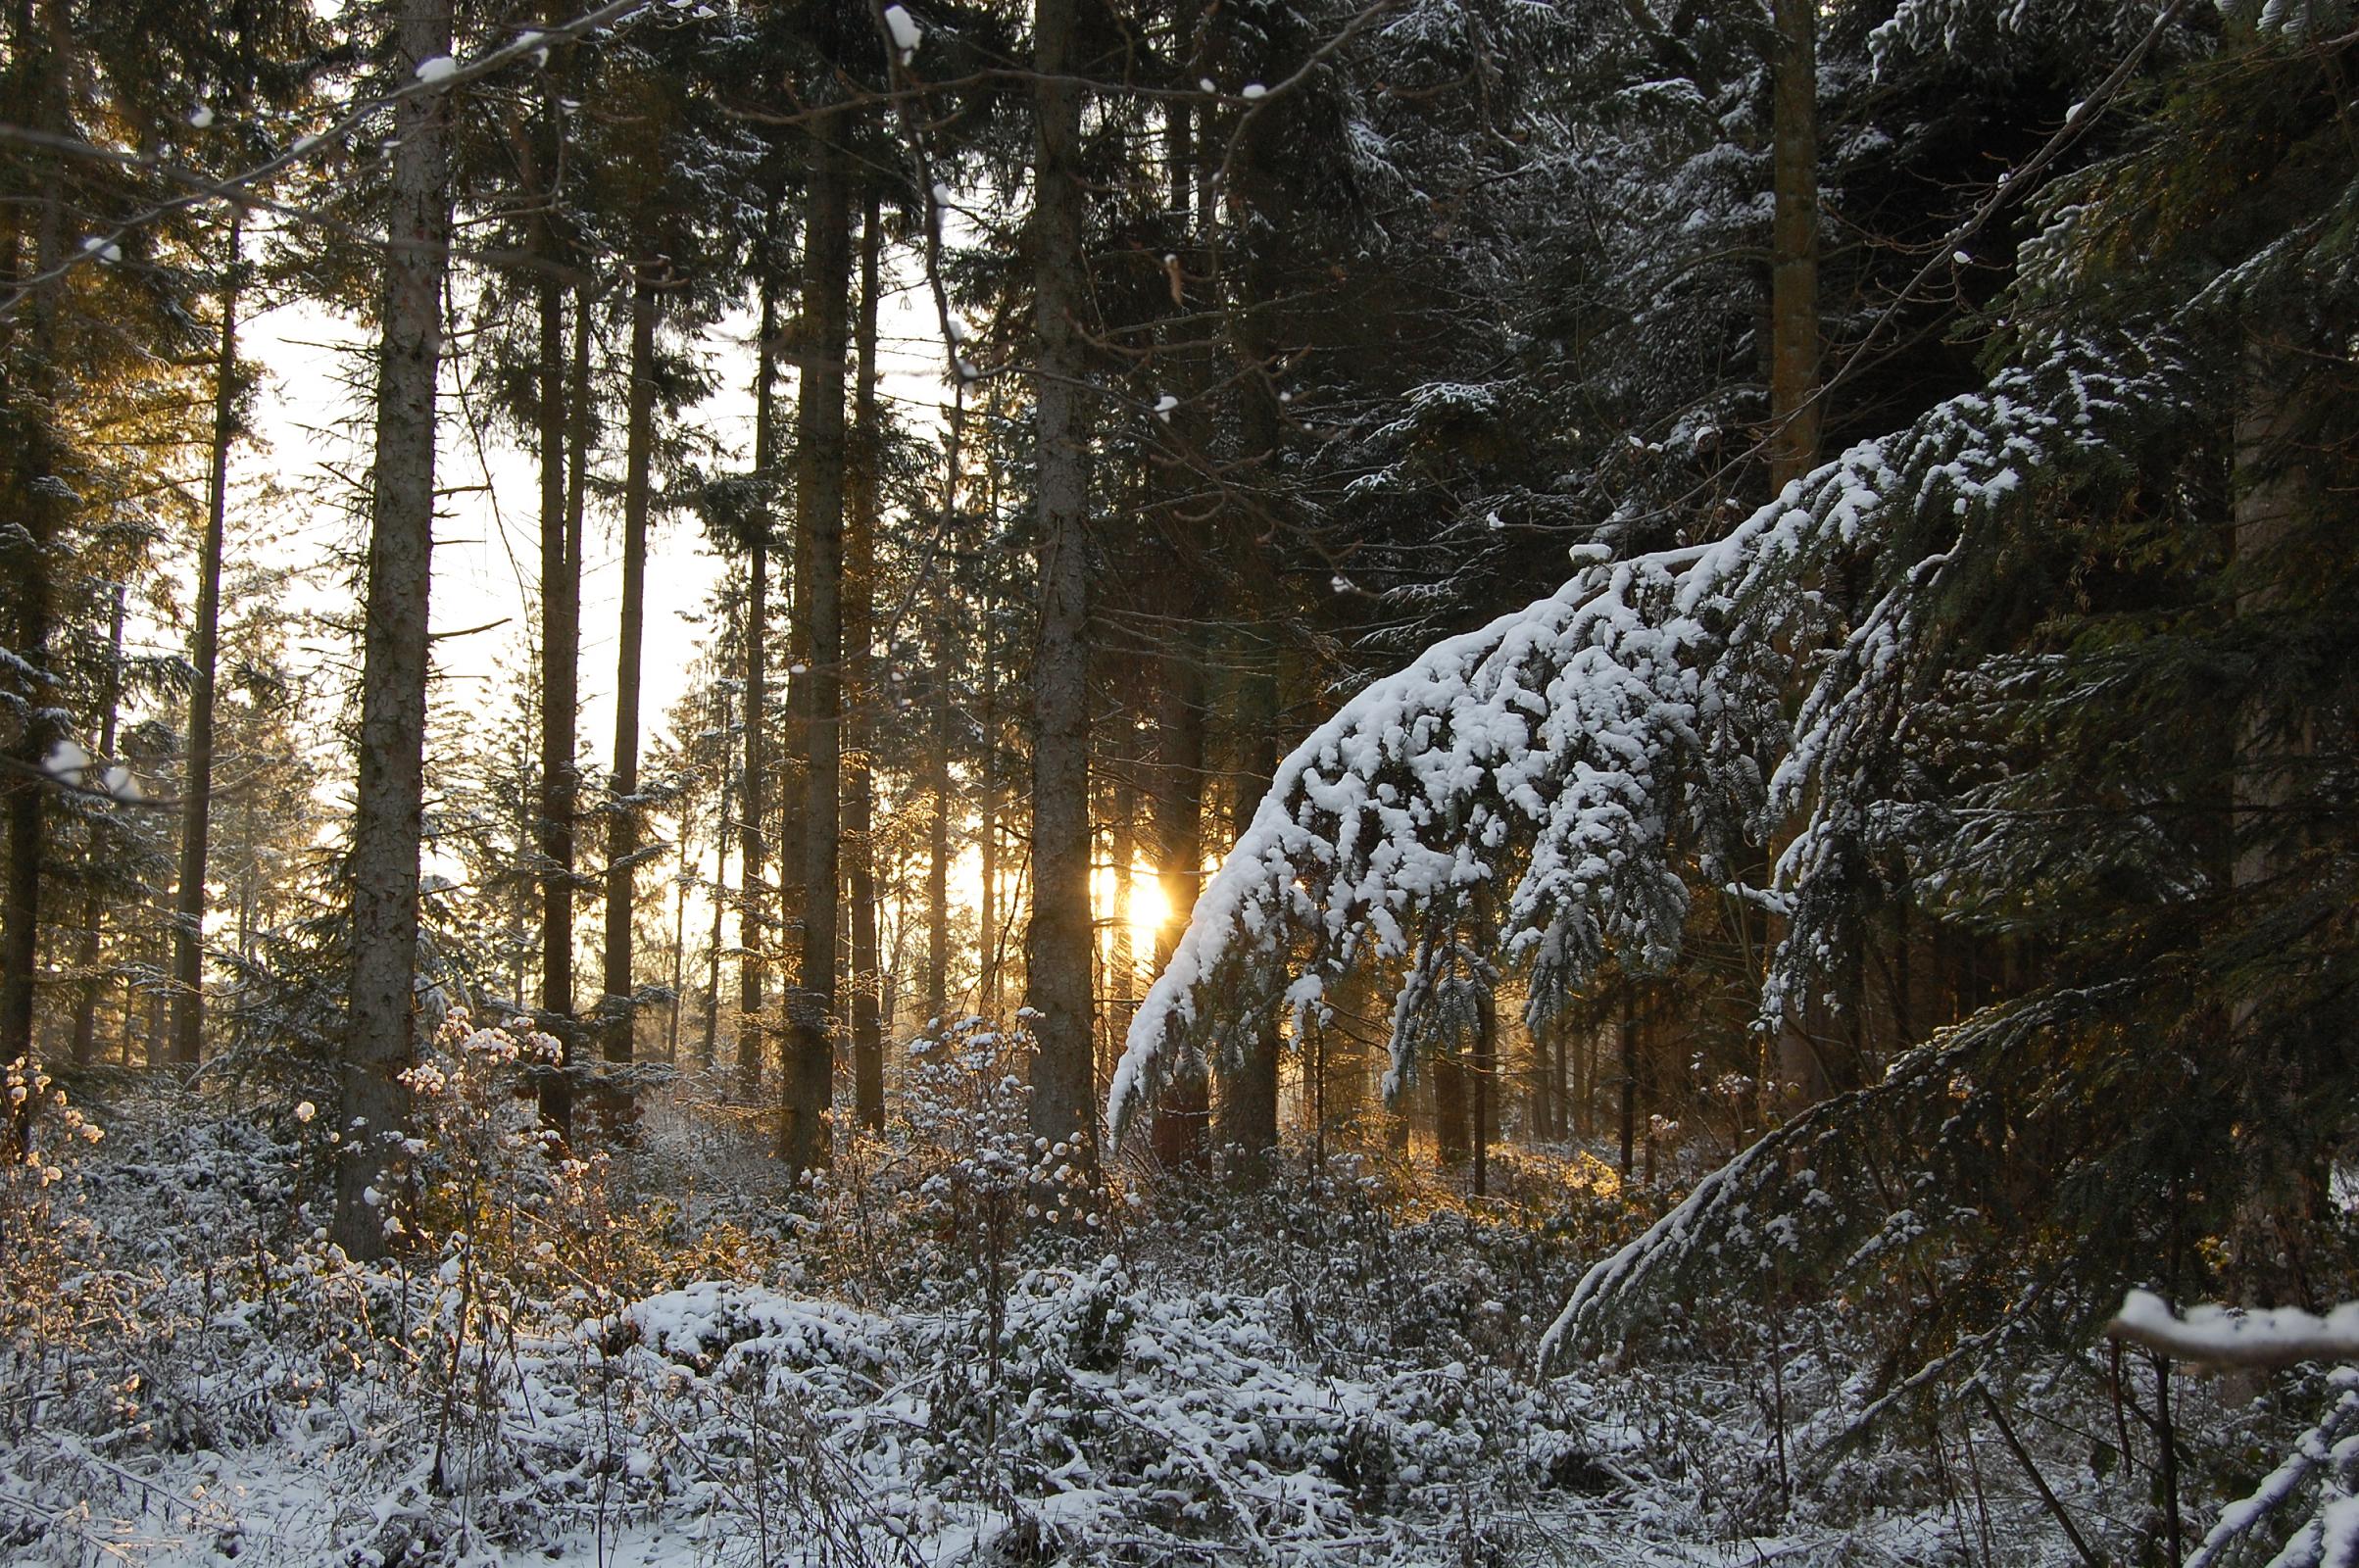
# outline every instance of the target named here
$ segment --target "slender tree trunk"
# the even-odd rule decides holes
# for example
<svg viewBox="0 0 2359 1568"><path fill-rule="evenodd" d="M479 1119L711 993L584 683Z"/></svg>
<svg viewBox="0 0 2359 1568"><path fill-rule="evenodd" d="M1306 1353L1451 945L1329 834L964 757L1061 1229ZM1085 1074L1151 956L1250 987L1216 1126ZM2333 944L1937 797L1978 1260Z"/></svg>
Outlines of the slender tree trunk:
<svg viewBox="0 0 2359 1568"><path fill-rule="evenodd" d="M1454 1053L1435 1052L1431 1064L1437 1155L1443 1166L1453 1167L1465 1163L1470 1146L1468 1127L1468 1072L1465 1064Z"/></svg>
<svg viewBox="0 0 2359 1568"><path fill-rule="evenodd" d="M579 559L574 549L567 477L571 435L580 419L567 401L563 287L552 275L537 284L539 322L540 574L541 578L539 848L541 858L541 1025L559 1041L563 1054L561 1069L542 1078L537 1091L542 1122L568 1140L572 1133L572 1081L568 1073L580 1038L574 1013L574 945L573 924L579 622Z"/></svg>
<svg viewBox="0 0 2359 1568"><path fill-rule="evenodd" d="M675 899L675 924L672 940L671 992L665 1035L664 1061L676 1066L685 972L685 896L690 877L686 855L687 841L686 822L683 818L679 867L674 879Z"/></svg>
<svg viewBox="0 0 2359 1568"><path fill-rule="evenodd" d="M386 1249L385 1210L408 1105L399 1076L415 1057L414 989L418 948L418 878L427 673L440 307L450 226L446 143L450 94L427 91L397 103L378 368L373 511L367 590L360 752L351 855L353 927L347 1052L343 1080L346 1156L340 1167L333 1238L356 1258L379 1256ZM452 32L448 0L403 0L397 15L396 76L408 80L416 65L450 54Z"/></svg>
<svg viewBox="0 0 2359 1568"><path fill-rule="evenodd" d="M873 838L872 732L876 695L872 655L876 550L883 439L877 391L877 346L882 237L880 197L875 182L868 181L862 217L860 306L856 336L855 415L857 441L853 459L846 551L845 641L848 654L846 846L852 858L849 872L851 927L851 1031L857 1114L863 1127L883 1129L883 1049L878 1006L878 915Z"/></svg>
<svg viewBox="0 0 2359 1568"><path fill-rule="evenodd" d="M1772 0L1778 53L1773 68L1773 188L1771 378L1769 457L1773 490L1805 473L1816 465L1823 415L1820 398L1819 224L1815 36L1818 0Z"/></svg>
<svg viewBox="0 0 2359 1568"><path fill-rule="evenodd" d="M1133 900L1139 808L1136 770L1139 761L1136 725L1125 711L1111 763L1111 798L1109 826L1112 906L1108 922L1108 1034L1119 1041L1135 1001L1137 962L1130 914Z"/></svg>
<svg viewBox="0 0 2359 1568"><path fill-rule="evenodd" d="M1477 1198L1487 1197L1489 1152L1494 1129L1499 1054L1496 1000L1486 991L1477 998L1477 1033L1469 1064L1471 1085L1472 1194Z"/></svg>
<svg viewBox="0 0 2359 1568"><path fill-rule="evenodd" d="M72 1056L76 1064L87 1064L96 1058L96 1007L103 983L98 971L106 906L95 886L84 895L86 914L76 965L81 976L72 1038ZM113 592L110 624L109 658L102 700L99 757L113 758L120 717L122 665L126 598L124 587L118 583Z"/></svg>
<svg viewBox="0 0 2359 1568"><path fill-rule="evenodd" d="M929 1018L943 1020L948 1012L949 910L952 802L950 758L952 738L951 662L955 656L949 615L946 607L937 612L934 641L934 667L929 699L926 785L929 810L925 995Z"/></svg>
<svg viewBox="0 0 2359 1568"><path fill-rule="evenodd" d="M1183 599L1182 622L1171 630L1163 652L1158 710L1155 828L1164 917L1155 940L1155 962L1158 973L1168 964L1201 891L1204 849L1204 781L1205 774L1205 646L1201 604L1191 595ZM1210 1089L1203 1064L1175 1066L1157 1102L1150 1140L1157 1159L1170 1168L1200 1168L1206 1162Z"/></svg>
<svg viewBox="0 0 2359 1568"><path fill-rule="evenodd" d="M999 474L995 440L999 404L996 387L985 406L981 451L985 488L980 546L985 562L977 623L982 662L978 762L980 777L980 872L982 922L979 937L979 996L982 1014L996 1022L1004 1015L1005 955L1003 941L1000 849L1001 813L999 673L998 652L996 545L999 522Z"/></svg>
<svg viewBox="0 0 2359 1568"><path fill-rule="evenodd" d="M214 757L214 716L219 645L221 576L225 525L227 461L235 424L235 331L240 269L240 222L233 212L227 237L227 268L217 360L207 522L200 553L182 817L174 908L172 1005L172 1061L182 1066L196 1065L202 1051L206 875Z"/></svg>
<svg viewBox="0 0 2359 1568"><path fill-rule="evenodd" d="M1040 599L1034 670L1032 909L1027 935L1027 980L1036 1043L1030 1116L1035 1136L1062 1140L1094 1131L1089 791L1089 611L1087 434L1078 389L1085 369L1080 322L1084 302L1083 190L1080 164L1081 92L1073 77L1077 0L1037 0L1035 15L1036 198L1032 243L1036 271L1037 355L1035 384Z"/></svg>
<svg viewBox="0 0 2359 1568"><path fill-rule="evenodd" d="M606 873L602 1017L603 1056L611 1071L626 1067L633 1060L635 1016L633 945L639 820L640 704L647 535L651 497L655 392L655 344L658 299L657 262L644 261L634 270L624 493L622 571L612 794L608 829L608 864ZM621 1137L633 1111L628 1089L610 1082L600 1098L614 1136Z"/></svg>
<svg viewBox="0 0 2359 1568"><path fill-rule="evenodd" d="M842 681L842 588L845 505L845 368L850 260L847 169L840 115L823 115L813 122L805 248L805 338L798 415L802 461L802 523L809 568L809 666L804 713L808 762L802 829L805 849L801 964L788 1008L789 1040L778 1154L797 1173L825 1165L830 1157L834 1060L835 961L837 953Z"/></svg>
<svg viewBox="0 0 2359 1568"><path fill-rule="evenodd" d="M998 1020L1004 1007L1000 845L1000 788L997 770L997 673L989 631L990 602L981 605L984 646L978 757L978 847L979 853L978 1008L988 1019Z"/></svg>
<svg viewBox="0 0 2359 1568"><path fill-rule="evenodd" d="M1619 1088L1619 1174L1625 1185L1632 1179L1637 1099L1638 1036L1633 993L1627 980L1623 986L1619 1040L1621 1077Z"/></svg>
<svg viewBox="0 0 2359 1568"><path fill-rule="evenodd" d="M720 972L725 901L727 842L730 822L733 771L724 762L721 771L714 826L715 862L712 885L713 919L709 947L709 977L704 1027L699 1049L699 1069L710 1073L716 1062L717 1029L721 1004ZM725 686L721 690L720 728L725 752L731 722L729 695ZM740 1082L741 1098L752 1100ZM759 1056L756 1065L758 1091Z"/></svg>
<svg viewBox="0 0 2359 1568"><path fill-rule="evenodd" d="M954 804L951 791L952 711L952 671L957 655L957 640L949 609L950 592L945 588L934 618L926 783L930 808L927 900L926 1004L930 1019L943 1020L948 1010L949 922L949 875ZM963 383L956 384L948 433L943 526L946 539L955 535L964 421Z"/></svg>

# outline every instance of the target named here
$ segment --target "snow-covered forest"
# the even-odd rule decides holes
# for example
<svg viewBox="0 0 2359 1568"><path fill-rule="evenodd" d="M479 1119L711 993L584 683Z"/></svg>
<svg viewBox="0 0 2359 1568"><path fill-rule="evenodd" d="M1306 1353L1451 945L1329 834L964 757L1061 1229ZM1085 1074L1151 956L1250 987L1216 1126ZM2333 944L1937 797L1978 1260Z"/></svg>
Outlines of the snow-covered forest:
<svg viewBox="0 0 2359 1568"><path fill-rule="evenodd" d="M2336 0L19 0L0 22L0 1559L14 1564L1010 1568L1021 1564L2359 1565L2359 16Z"/></svg>

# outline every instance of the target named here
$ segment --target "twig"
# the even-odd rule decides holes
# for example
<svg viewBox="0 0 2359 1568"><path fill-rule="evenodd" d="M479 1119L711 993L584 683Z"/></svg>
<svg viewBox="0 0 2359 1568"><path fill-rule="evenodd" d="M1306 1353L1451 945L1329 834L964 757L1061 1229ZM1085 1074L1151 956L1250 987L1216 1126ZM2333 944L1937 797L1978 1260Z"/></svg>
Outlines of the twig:
<svg viewBox="0 0 2359 1568"><path fill-rule="evenodd" d="M1978 1379L1974 1387L1986 1411L1990 1415L2004 1443L2032 1483L2050 1515L2057 1521L2087 1568L2104 1568L2103 1560L2089 1546L2024 1446L1986 1384Z"/></svg>

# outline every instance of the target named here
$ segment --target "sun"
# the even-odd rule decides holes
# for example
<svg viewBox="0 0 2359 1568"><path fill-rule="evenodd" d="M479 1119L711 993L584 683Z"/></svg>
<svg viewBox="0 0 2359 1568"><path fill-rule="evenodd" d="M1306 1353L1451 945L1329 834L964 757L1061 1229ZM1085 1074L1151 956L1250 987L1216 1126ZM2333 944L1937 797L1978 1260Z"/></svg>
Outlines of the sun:
<svg viewBox="0 0 2359 1568"><path fill-rule="evenodd" d="M1125 913L1131 929L1134 949L1142 953L1153 953L1156 934L1170 915L1169 905L1162 892L1158 878L1150 873L1134 874L1130 886Z"/></svg>

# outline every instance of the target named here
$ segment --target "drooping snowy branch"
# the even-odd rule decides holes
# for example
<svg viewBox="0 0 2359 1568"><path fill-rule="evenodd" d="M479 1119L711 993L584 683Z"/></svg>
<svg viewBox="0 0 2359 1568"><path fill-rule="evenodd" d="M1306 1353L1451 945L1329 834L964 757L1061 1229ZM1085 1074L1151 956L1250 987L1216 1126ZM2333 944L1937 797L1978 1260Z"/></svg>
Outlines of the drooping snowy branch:
<svg viewBox="0 0 2359 1568"><path fill-rule="evenodd" d="M1692 864L1722 872L1717 851L1742 835L1765 843L1773 820L1801 825L1778 871L1797 909L1777 970L1787 984L1825 953L1813 888L1836 868L1880 789L1879 760L1911 741L1902 707L1939 666L1943 607L1959 565L1983 548L1990 517L2112 454L2134 415L2153 430L2155 409L2184 406L2188 364L2166 343L2059 341L2039 364L2002 372L1986 391L1948 400L1894 436L1854 446L1714 543L1586 564L1552 596L1429 650L1405 669L1365 688L1287 758L1250 827L1200 900L1182 941L1134 1019L1109 1096L1108 1124L1117 1139L1173 1067L1232 1042L1278 998L1312 1019L1329 981L1355 963L1440 951L1475 888L1498 899L1499 947L1528 975L1536 1008L1578 991L1609 951L1636 967L1660 967L1679 951ZM1868 564L1855 611L1840 588L1849 563ZM1794 717L1783 706L1798 661L1809 680Z"/></svg>

